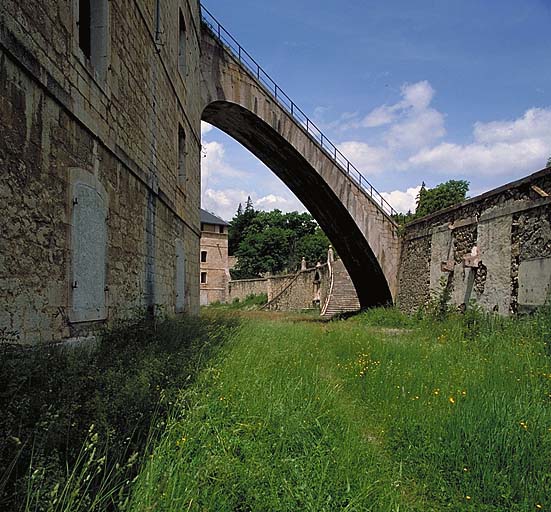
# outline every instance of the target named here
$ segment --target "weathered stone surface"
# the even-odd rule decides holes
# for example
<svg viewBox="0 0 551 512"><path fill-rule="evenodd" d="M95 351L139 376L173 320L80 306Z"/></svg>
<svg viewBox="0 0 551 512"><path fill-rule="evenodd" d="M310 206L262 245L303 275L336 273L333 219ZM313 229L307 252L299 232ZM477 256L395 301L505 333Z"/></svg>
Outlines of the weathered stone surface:
<svg viewBox="0 0 551 512"><path fill-rule="evenodd" d="M200 18L198 1L168 0L161 2L162 45L155 44L155 3L137 0L130 9L122 0L109 0L110 35L107 47L109 66L103 79L84 57L78 46L76 19L77 1L67 1L61 10L58 2L6 0L0 2L0 199L2 206L0 223L0 329L16 331L20 342L29 343L54 341L81 334L83 330L96 328L89 316L71 318L74 302L101 309L99 290L103 289L105 313L97 314L101 324L134 314L147 308L176 312L176 240L182 240L185 256L185 311L198 312L200 161L200 108L199 52ZM73 169L77 169L104 187L106 209L105 284L100 287L99 255L88 252L90 285L95 274L99 279L95 284L93 305L87 292L80 299L72 287L77 256L74 235L88 236L86 226L78 227L73 202ZM177 70L177 28L179 8L186 21L189 70L196 70L182 77ZM186 182L178 182L176 140L180 124L187 132ZM95 215L93 207L84 217Z"/></svg>
<svg viewBox="0 0 551 512"><path fill-rule="evenodd" d="M551 287L551 258L547 257L528 260L523 261L519 266L518 281L519 279L518 296L518 304L520 308L529 309L549 302Z"/></svg>
<svg viewBox="0 0 551 512"><path fill-rule="evenodd" d="M438 272L448 240L444 227L449 224L455 264L451 276L445 283L453 304L459 306L474 301L487 310L493 310L505 315L526 309L519 300L538 303L525 305L530 308L544 304L546 293L543 289L547 284L546 263L538 270L538 265L524 262L535 259L551 257L551 203L548 197L542 197L538 190L551 191L551 171L547 169L455 206L416 221L406 227L402 251L398 303L403 310L411 312L427 303L428 297L425 283L429 280L432 290L442 274ZM539 280L542 284L537 291L534 287ZM525 288L520 291L520 280ZM476 246L477 254L472 254Z"/></svg>

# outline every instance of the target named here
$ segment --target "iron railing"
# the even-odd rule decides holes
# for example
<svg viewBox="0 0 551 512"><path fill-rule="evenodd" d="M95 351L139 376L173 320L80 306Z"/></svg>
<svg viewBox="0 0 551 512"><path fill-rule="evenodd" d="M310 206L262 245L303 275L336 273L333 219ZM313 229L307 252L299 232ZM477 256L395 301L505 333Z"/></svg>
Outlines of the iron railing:
<svg viewBox="0 0 551 512"><path fill-rule="evenodd" d="M395 215L397 212L331 141L288 96L257 62L236 40L202 4L201 6L202 20L205 25L230 53L260 84L265 90L310 136L313 140L335 164L367 194L371 197L375 205L384 213L389 216Z"/></svg>

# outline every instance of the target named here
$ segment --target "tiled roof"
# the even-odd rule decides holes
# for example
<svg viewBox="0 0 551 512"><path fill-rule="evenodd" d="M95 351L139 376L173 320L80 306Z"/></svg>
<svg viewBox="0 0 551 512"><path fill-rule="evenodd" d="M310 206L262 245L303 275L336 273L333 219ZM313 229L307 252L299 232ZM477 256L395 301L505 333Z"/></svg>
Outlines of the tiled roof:
<svg viewBox="0 0 551 512"><path fill-rule="evenodd" d="M201 223L227 226L228 224L227 222L220 218L205 210L201 209L200 210L200 221Z"/></svg>

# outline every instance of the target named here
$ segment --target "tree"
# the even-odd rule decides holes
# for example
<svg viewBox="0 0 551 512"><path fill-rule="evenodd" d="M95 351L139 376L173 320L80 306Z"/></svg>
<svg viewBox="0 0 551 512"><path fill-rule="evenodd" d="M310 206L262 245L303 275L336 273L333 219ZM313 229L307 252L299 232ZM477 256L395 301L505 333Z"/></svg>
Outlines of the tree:
<svg viewBox="0 0 551 512"><path fill-rule="evenodd" d="M425 182L423 182L416 198L416 209L414 214L409 210L406 214L398 213L393 216L394 220L400 225L404 225L416 219L464 201L469 188L469 182L462 180L450 180L437 186L432 189L427 188Z"/></svg>
<svg viewBox="0 0 551 512"><path fill-rule="evenodd" d="M551 156L550 156L547 161L546 166L547 167L551 167Z"/></svg>
<svg viewBox="0 0 551 512"><path fill-rule="evenodd" d="M244 210L240 202L236 214L230 222L228 234L229 255L234 255L240 244L244 233L249 226L253 221L259 212L255 210L251 199L249 195L246 206Z"/></svg>
<svg viewBox="0 0 551 512"><path fill-rule="evenodd" d="M417 206L415 216L420 217L433 213L437 211L459 203L466 199L466 195L469 188L469 182L464 180L450 180L431 189L426 189L424 182L417 198Z"/></svg>
<svg viewBox="0 0 551 512"><path fill-rule="evenodd" d="M325 260L329 241L310 214L294 212L284 214L279 210L274 210L269 212L255 211L251 203L248 211L254 211L254 216L246 219L247 206L240 216L236 214L229 232L241 230L240 234L233 239L239 241L234 253L238 258L238 265L232 272L232 277L241 279L257 277L268 272L275 274L287 271L292 272L299 268L303 256L308 263L311 267L319 260Z"/></svg>

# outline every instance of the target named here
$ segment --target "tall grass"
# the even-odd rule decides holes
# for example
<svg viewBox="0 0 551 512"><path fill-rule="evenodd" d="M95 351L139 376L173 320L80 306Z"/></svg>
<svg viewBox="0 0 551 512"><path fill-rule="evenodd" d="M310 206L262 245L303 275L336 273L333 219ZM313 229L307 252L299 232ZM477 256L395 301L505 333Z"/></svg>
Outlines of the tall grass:
<svg viewBox="0 0 551 512"><path fill-rule="evenodd" d="M369 312L354 319L327 324L251 318L192 387L182 391L169 426L134 485L129 510L179 511L184 510L304 510L439 511L443 510L518 511L547 510L551 508L551 370L549 351L551 321L547 313L525 320L502 320L473 313L436 322L430 319L409 320L393 310Z"/></svg>
<svg viewBox="0 0 551 512"><path fill-rule="evenodd" d="M0 510L17 511L98 511L119 509L125 502L127 490L151 444L151 437L163 430L168 413L178 391L190 385L200 370L231 334L237 323L231 317L206 319L186 318L180 320L132 321L123 323L104 333L93 350L62 350L58 347L46 347L34 350L26 350L16 346L0 344Z"/></svg>

